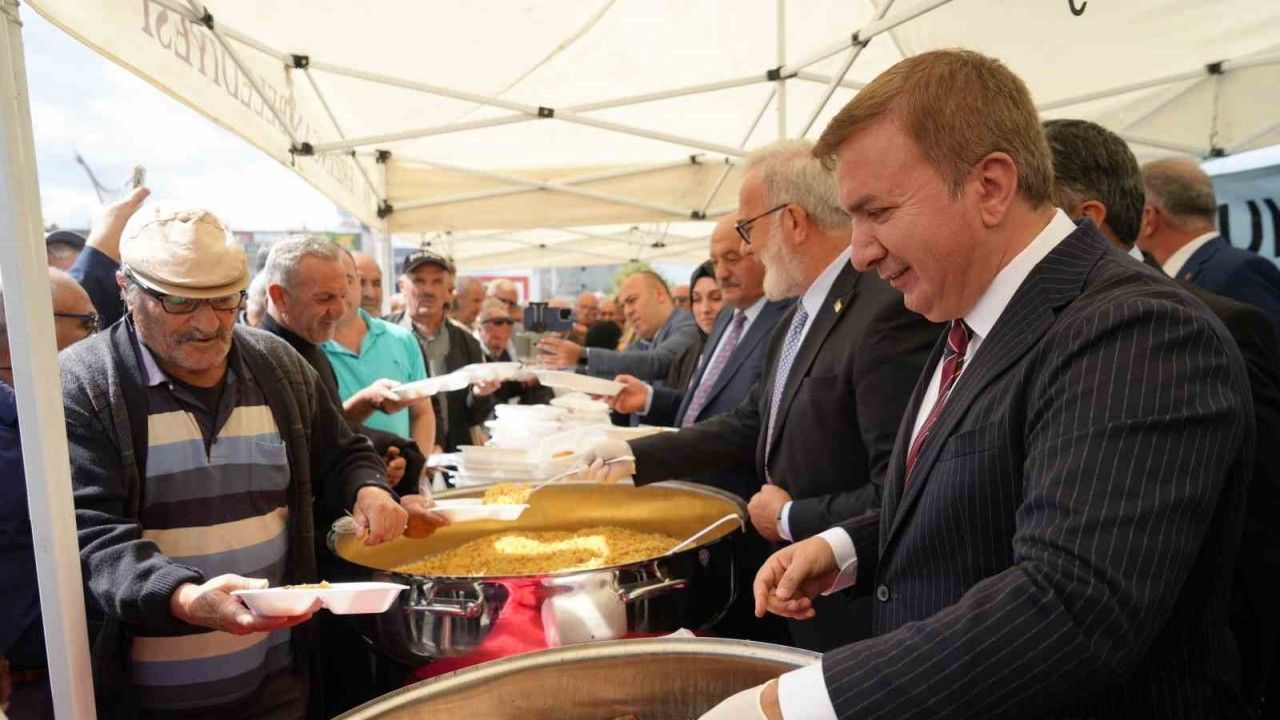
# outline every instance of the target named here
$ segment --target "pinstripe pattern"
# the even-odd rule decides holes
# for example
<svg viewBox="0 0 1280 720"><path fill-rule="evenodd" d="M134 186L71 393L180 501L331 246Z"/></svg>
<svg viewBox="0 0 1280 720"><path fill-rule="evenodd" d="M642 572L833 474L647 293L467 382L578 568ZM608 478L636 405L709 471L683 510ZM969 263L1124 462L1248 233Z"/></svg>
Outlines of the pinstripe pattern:
<svg viewBox="0 0 1280 720"><path fill-rule="evenodd" d="M840 718L989 717L1214 717L1239 715L1235 650L1226 625L1227 596L1243 508L1243 489L1253 450L1252 408L1243 363L1221 324L1181 290L1114 251L1087 222L1050 253L1023 283L958 382L923 446L912 481L904 492L901 480L912 423L941 350L937 346L902 423L886 480L884 511L845 523L858 549L861 589L877 588L873 638L827 654L822 662L830 696Z"/></svg>

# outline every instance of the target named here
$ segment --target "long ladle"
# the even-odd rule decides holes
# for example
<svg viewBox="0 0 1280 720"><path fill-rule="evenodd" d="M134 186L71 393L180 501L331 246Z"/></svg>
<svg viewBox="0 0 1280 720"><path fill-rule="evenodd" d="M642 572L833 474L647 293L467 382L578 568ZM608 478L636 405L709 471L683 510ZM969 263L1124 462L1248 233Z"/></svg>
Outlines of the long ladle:
<svg viewBox="0 0 1280 720"><path fill-rule="evenodd" d="M745 529L745 524L742 517L735 513L720 518L695 533L669 550L665 555L672 555L686 546L691 544L695 541L715 528L729 520L736 520L739 524L741 529Z"/></svg>
<svg viewBox="0 0 1280 720"><path fill-rule="evenodd" d="M586 470L590 467L582 464L572 469L552 477L537 484L532 487L529 493L531 495L538 490L550 484L573 476ZM623 462L634 462L635 456L619 456L602 462L602 466Z"/></svg>

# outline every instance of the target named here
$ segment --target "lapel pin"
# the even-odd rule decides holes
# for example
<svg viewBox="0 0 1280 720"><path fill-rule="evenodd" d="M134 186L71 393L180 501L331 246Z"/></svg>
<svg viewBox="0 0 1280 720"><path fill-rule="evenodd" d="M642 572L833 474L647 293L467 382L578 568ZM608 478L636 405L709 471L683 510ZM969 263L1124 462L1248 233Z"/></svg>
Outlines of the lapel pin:
<svg viewBox="0 0 1280 720"><path fill-rule="evenodd" d="M838 298L834 302L834 310L837 315L842 311L844 305L842 299Z"/></svg>

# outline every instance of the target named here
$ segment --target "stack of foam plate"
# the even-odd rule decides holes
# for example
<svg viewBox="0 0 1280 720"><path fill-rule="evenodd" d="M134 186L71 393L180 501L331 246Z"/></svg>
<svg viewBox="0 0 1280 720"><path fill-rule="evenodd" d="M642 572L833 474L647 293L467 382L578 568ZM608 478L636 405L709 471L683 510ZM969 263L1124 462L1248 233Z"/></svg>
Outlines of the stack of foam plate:
<svg viewBox="0 0 1280 720"><path fill-rule="evenodd" d="M592 399L585 394L576 392L557 397L549 402L552 407L563 410L564 414L561 418L563 429L568 429L597 426L606 426L611 424L610 409L606 403Z"/></svg>
<svg viewBox="0 0 1280 720"><path fill-rule="evenodd" d="M565 410L547 405L499 405L495 407L496 419L486 422L485 425L490 435L489 445L499 448L507 448L527 450L537 450L544 439L562 432L562 419L567 414Z"/></svg>
<svg viewBox="0 0 1280 720"><path fill-rule="evenodd" d="M459 446L460 456L452 479L456 486L471 486L502 482L536 483L570 470L576 458L572 450L562 450L550 453L527 449L495 447L491 446Z"/></svg>

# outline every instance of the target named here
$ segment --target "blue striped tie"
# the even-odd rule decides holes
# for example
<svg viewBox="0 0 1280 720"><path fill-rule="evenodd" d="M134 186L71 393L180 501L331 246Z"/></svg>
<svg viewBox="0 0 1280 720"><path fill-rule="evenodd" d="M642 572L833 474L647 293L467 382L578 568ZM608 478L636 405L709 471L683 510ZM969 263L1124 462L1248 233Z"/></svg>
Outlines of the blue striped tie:
<svg viewBox="0 0 1280 720"><path fill-rule="evenodd" d="M793 363L801 342L803 331L807 322L808 316L803 306L797 303L797 309L784 341L774 379L774 383L769 416L766 450L766 467L768 463L769 452L774 438L775 424L784 389Z"/></svg>

